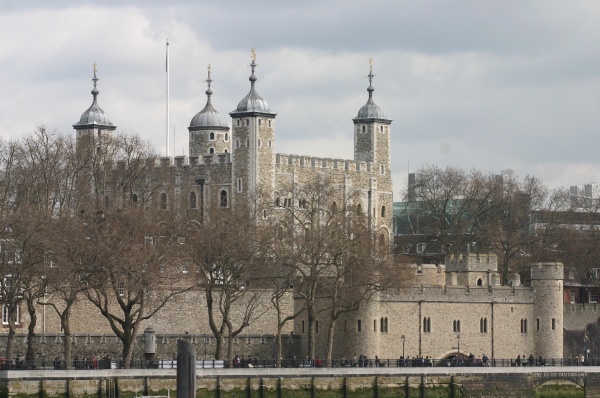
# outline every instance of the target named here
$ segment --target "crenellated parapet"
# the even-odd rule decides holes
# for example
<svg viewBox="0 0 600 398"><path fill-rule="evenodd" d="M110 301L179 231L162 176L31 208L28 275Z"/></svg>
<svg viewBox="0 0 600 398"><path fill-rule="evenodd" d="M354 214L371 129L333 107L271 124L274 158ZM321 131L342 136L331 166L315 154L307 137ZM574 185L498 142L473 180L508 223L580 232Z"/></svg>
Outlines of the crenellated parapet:
<svg viewBox="0 0 600 398"><path fill-rule="evenodd" d="M373 163L369 162L342 159L315 157L300 155L277 153L275 161L276 167L283 168L285 167L288 171L295 169L307 169L311 168L316 169L328 169L361 172L369 172L373 171Z"/></svg>

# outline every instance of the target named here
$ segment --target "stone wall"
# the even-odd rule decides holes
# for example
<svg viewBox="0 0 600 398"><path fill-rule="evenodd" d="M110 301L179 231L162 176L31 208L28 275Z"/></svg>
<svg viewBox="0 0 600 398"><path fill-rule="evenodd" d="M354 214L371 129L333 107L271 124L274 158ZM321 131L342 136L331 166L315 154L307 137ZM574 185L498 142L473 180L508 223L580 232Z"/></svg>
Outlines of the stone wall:
<svg viewBox="0 0 600 398"><path fill-rule="evenodd" d="M590 397L600 397L600 375L596 370L573 372L562 369L551 371L491 371L479 372L460 369L452 369L421 373L410 372L405 373L374 369L358 372L353 370L269 369L204 371L197 375L197 385L196 396L209 397L229 397L292 398L337 397L341 398L366 397L470 397L531 396ZM94 371L24 371L0 372L0 398L18 397L22 398L47 397L100 397L115 396L127 398L143 395L167 395L176 396L175 370L98 370Z"/></svg>
<svg viewBox="0 0 600 398"><path fill-rule="evenodd" d="M216 340L213 335L169 334L157 334L155 338L156 342L156 359L172 360L176 355L176 340L181 339L186 340L195 346L197 359L214 359ZM98 358L108 356L114 359L122 358L122 345L119 339L113 335L88 334L90 335L72 335L72 357L94 356ZM234 351L236 355L255 356L259 359L273 359L276 346L276 339L274 335L266 335L254 334L252 335L241 335L234 340ZM63 345L64 336L54 334L34 337L34 352L36 361L50 361L57 357L62 359L64 354ZM283 339L283 353L285 358L291 358L299 350L300 339L296 335L286 335ZM17 335L15 341L15 356L20 355L25 358L27 339L26 335ZM143 334L137 337L133 357L138 360L144 358L144 338ZM6 347L7 335L0 335L0 347ZM227 344L227 339L225 339L224 350L226 356Z"/></svg>

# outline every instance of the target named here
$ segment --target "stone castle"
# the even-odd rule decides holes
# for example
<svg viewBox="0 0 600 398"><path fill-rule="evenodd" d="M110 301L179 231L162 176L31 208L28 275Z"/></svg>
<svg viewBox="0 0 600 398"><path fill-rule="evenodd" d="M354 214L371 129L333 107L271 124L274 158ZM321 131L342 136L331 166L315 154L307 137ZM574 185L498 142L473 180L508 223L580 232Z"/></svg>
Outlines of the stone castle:
<svg viewBox="0 0 600 398"><path fill-rule="evenodd" d="M338 358L364 354L371 358L395 358L418 355L442 358L471 353L496 358L514 358L518 355L552 358L563 357L563 266L558 263L540 263L531 265L531 286L521 286L516 276L511 286L500 286L495 254L468 254L448 256L444 265L414 265L414 286L381 292L356 312L348 314L338 322L333 356ZM317 175L327 175L339 188L341 198L350 189L360 192L356 205L369 214L370 226L384 243L391 244L393 190L391 174L391 121L374 101L372 65L369 75L368 99L354 118L354 159L350 160L275 153L276 115L257 91L256 63L253 53L249 92L230 114L232 124L213 107L210 68L208 73L206 106L192 118L189 128L189 156L157 159L155 167L168 170L172 182L151 195L164 208L195 210L201 220L205 204L211 200L226 208L247 200L258 190L271 193L273 202L280 206L297 206L297 200L288 187L302 184ZM143 329L150 325L156 330L158 343L168 344L168 336L191 335L201 357L211 343L204 307L204 295L196 291L179 296L167 304ZM73 126L76 131L78 146L92 148L103 140L110 140L116 128L98 104L97 76L94 69L93 103ZM83 301L76 305L71 323L74 333L88 345L74 345L74 352L87 353L100 350L86 343L104 344L111 333L107 324L92 305ZM275 315L266 301L264 315L250 325L243 336L235 340L240 354L273 353L272 339L276 326ZM306 356L306 317L300 316L285 331L289 334L287 355ZM44 337L48 334L60 339L60 322L54 314L44 312L43 320L38 320L38 334L41 342L55 341ZM322 319L317 336L317 355L324 356L327 321ZM294 299L291 295L286 298L287 309L293 311ZM26 334L26 314L21 311L20 322Z"/></svg>

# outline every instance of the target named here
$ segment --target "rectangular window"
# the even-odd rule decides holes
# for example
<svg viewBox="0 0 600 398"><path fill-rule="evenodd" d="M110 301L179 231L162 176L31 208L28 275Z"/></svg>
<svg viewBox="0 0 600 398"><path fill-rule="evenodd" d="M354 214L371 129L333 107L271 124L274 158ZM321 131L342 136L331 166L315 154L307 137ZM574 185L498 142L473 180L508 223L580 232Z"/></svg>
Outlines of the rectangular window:
<svg viewBox="0 0 600 398"><path fill-rule="evenodd" d="M552 318L552 330L556 330L556 319L554 318Z"/></svg>
<svg viewBox="0 0 600 398"><path fill-rule="evenodd" d="M570 303L572 304L576 303L576 291L575 289L571 289L570 292Z"/></svg>
<svg viewBox="0 0 600 398"><path fill-rule="evenodd" d="M374 319L373 324L373 331L376 332L377 332L377 323L376 319Z"/></svg>
<svg viewBox="0 0 600 398"><path fill-rule="evenodd" d="M123 297L125 294L125 283L123 282L119 282L117 286L117 291L119 295L119 296Z"/></svg>
<svg viewBox="0 0 600 398"><path fill-rule="evenodd" d="M590 290L589 295L589 302L592 303L597 303L597 298L598 294L597 290Z"/></svg>
<svg viewBox="0 0 600 398"><path fill-rule="evenodd" d="M540 320L538 317L536 320L536 330L539 331L540 329Z"/></svg>
<svg viewBox="0 0 600 398"><path fill-rule="evenodd" d="M357 320L357 331L360 333L362 330L361 320Z"/></svg>
<svg viewBox="0 0 600 398"><path fill-rule="evenodd" d="M7 305L2 305L2 325L8 325L9 323L9 306ZM16 307L15 322L17 325L20 324L20 307L18 306Z"/></svg>

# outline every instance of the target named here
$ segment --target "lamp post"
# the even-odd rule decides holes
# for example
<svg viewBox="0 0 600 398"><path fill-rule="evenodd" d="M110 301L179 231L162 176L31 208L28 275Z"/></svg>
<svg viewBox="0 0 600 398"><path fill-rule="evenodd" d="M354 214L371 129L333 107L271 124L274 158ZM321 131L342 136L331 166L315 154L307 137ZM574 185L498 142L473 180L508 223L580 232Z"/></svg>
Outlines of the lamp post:
<svg viewBox="0 0 600 398"><path fill-rule="evenodd" d="M402 350L402 355L403 363L404 365L405 357L405 337L403 334L401 337L402 345L403 349Z"/></svg>

